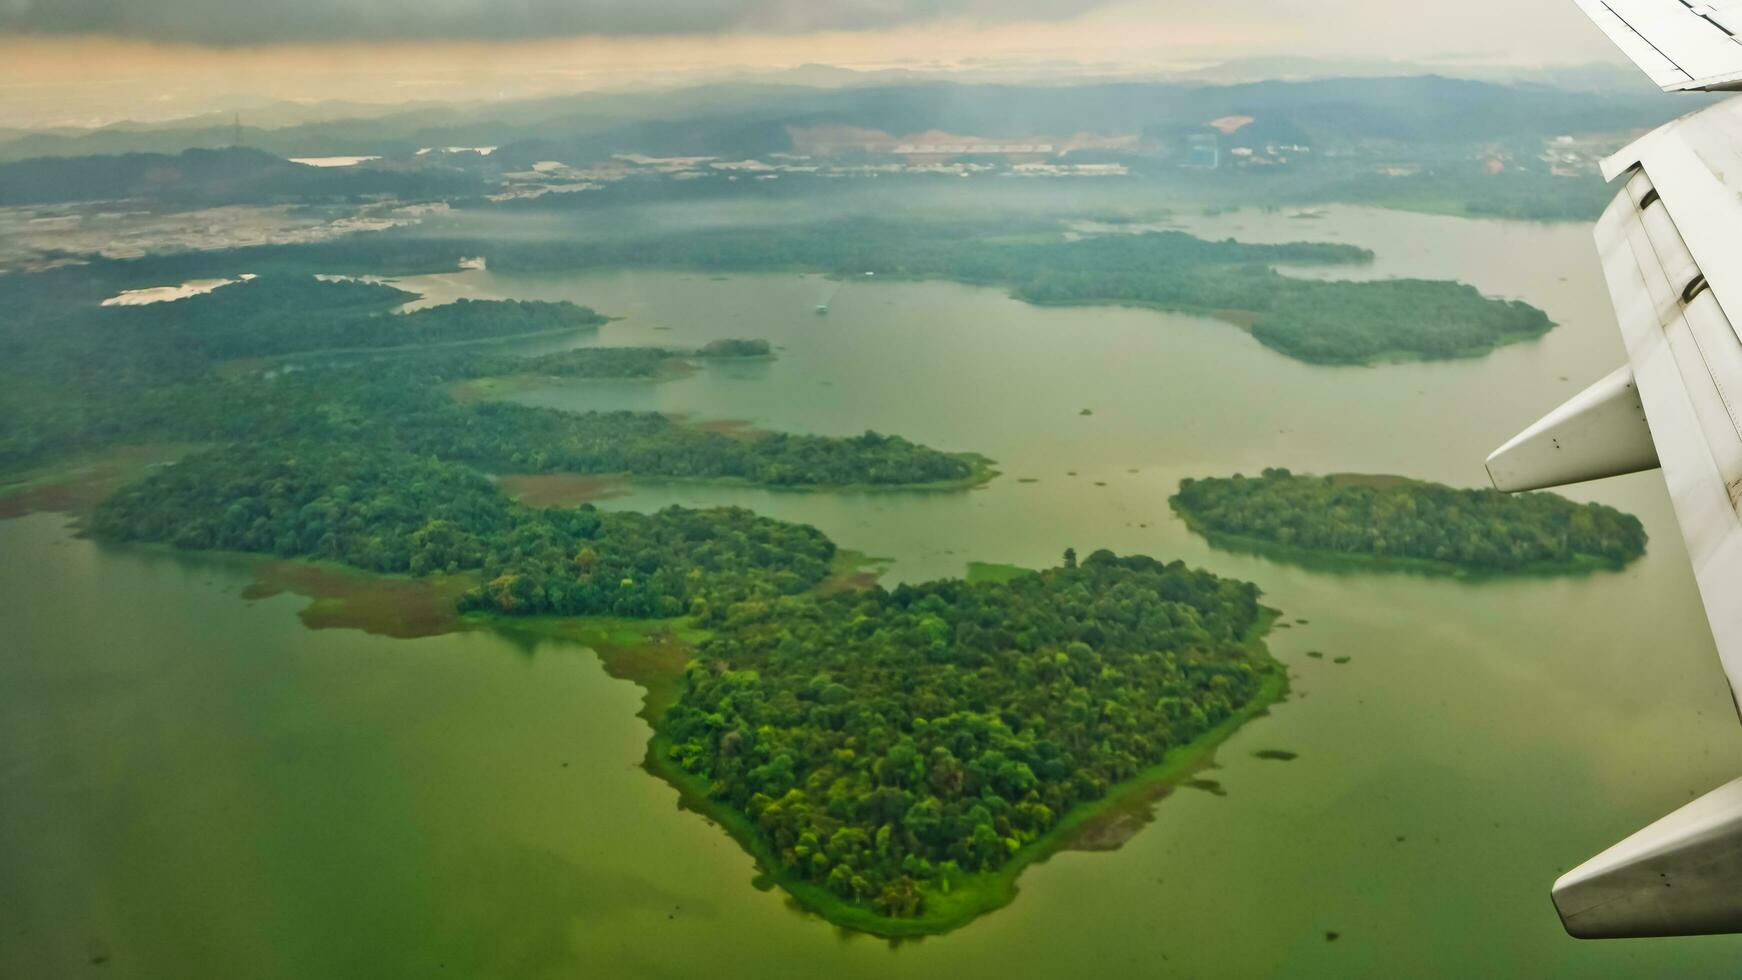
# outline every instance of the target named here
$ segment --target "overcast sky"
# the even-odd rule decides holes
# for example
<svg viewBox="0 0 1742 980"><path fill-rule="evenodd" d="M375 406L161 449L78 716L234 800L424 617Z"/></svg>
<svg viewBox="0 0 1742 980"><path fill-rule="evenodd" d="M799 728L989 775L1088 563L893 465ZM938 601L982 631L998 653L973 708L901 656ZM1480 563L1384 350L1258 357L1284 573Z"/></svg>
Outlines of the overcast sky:
<svg viewBox="0 0 1742 980"><path fill-rule="evenodd" d="M936 69L1034 66L1056 75L1076 64L1098 73L1151 71L1251 57L1361 58L1449 64L1565 65L1618 59L1570 0L1464 0L1456 4L1361 0L1138 0L437 0L0 0L0 126L158 117L196 109L218 95L377 101L505 97L681 77L737 67L771 69L811 63Z"/></svg>
<svg viewBox="0 0 1742 980"><path fill-rule="evenodd" d="M416 40L505 41L585 35L626 36L676 36L726 32L798 35L820 31L865 31L945 21L990 25L1037 21L1069 24L1089 14L1119 13L1119 19L1164 35L1172 27L1222 23L1270 36L1294 36L1302 52L1347 54L1350 48L1385 46L1406 57L1456 50L1531 48L1548 59L1590 56L1589 31L1568 31L1577 16L1570 0L1467 0L1458 4L1402 3L1391 0L1250 0L1215 4L1192 0L1154 0L1136 3L1101 0L0 0L0 31L46 35L111 35L125 38L217 45L270 44L293 42Z"/></svg>

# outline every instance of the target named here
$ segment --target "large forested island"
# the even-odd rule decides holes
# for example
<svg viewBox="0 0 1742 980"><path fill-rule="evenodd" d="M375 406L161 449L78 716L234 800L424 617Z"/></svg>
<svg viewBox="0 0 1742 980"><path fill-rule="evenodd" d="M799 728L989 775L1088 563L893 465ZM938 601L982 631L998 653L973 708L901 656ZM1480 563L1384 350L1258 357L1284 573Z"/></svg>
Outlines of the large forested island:
<svg viewBox="0 0 1742 980"><path fill-rule="evenodd" d="M839 923L891 936L943 931L1010 900L1015 876L1121 783L1168 778L1191 746L1202 749L1281 693L1283 680L1257 641L1266 621L1254 586L1152 559L1097 551L1083 561L997 582L943 581L894 589L743 603L728 609L690 664L679 701L658 724L654 759L753 850L790 892Z"/></svg>
<svg viewBox="0 0 1742 980"><path fill-rule="evenodd" d="M0 472L46 463L69 453L146 440L268 445L316 442L418 453L496 473L625 474L642 478L733 480L777 487L957 487L982 482L993 474L987 461L973 454L943 452L872 431L852 439L751 431L732 435L677 423L654 412L569 413L508 403L456 401L449 390L459 382L500 374L536 373L581 377L648 377L673 359L767 356L766 342L738 339L695 350L582 348L534 357L507 355L456 344L552 330L591 332L606 318L575 304L469 300L404 314L389 311L412 296L390 286L298 276L262 276L175 301L141 306L101 306L92 295L58 296L37 277L0 277L0 292L17 298L16 316L0 322ZM274 359L335 349L411 348L373 361L317 357L276 364Z"/></svg>
<svg viewBox="0 0 1742 980"><path fill-rule="evenodd" d="M1403 566L1490 572L1569 571L1619 567L1642 555L1647 536L1638 518L1602 504L1579 504L1550 493L1508 495L1492 490L1472 490L1395 477L1350 475L1309 476L1274 467L1255 477L1185 479L1169 502L1191 527L1219 543L1251 547L1282 556L1329 555Z"/></svg>

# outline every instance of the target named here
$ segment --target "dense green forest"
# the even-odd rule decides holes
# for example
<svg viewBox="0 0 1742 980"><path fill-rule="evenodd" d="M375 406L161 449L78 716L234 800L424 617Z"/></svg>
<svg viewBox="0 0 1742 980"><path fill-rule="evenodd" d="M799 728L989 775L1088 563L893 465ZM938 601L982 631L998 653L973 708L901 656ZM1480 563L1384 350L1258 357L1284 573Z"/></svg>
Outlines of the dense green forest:
<svg viewBox="0 0 1742 980"><path fill-rule="evenodd" d="M581 347L531 358L517 359L499 359L494 362L475 362L477 371L484 375L522 372L530 374L580 379L628 378L655 378L670 372L681 353L658 347Z"/></svg>
<svg viewBox="0 0 1742 980"><path fill-rule="evenodd" d="M1266 469L1259 478L1185 479L1171 503L1193 528L1205 533L1299 549L1384 559L1444 563L1479 570L1512 571L1536 568L1619 567L1643 554L1647 536L1638 518L1602 504L1579 504L1549 493L1510 495L1493 490L1472 490L1413 480L1294 475L1286 469Z"/></svg>
<svg viewBox="0 0 1742 980"><path fill-rule="evenodd" d="M601 512L591 507L534 509L511 502L492 481L475 470L381 447L307 443L232 447L201 453L123 488L102 503L91 517L91 531L106 539L162 542L189 550L223 549L337 561L371 571L419 574L478 572L482 583L465 597L465 606L510 614L657 616L693 615L707 622L710 610L753 599L792 594L810 588L824 577L836 547L815 528L761 518L739 508L692 510L673 507L655 513Z"/></svg>
<svg viewBox="0 0 1742 980"><path fill-rule="evenodd" d="M93 327L107 335L150 334L152 343L221 359L275 356L313 351L384 348L483 340L554 331L592 329L606 321L597 312L568 302L480 301L466 299L398 315L391 311L417 296L381 283L319 280L309 276L267 274L180 301L102 308Z"/></svg>
<svg viewBox="0 0 1742 980"><path fill-rule="evenodd" d="M1101 551L1042 573L974 584L953 580L882 590L744 603L727 611L688 669L688 685L658 727L673 763L709 782L711 796L750 818L786 872L888 916L912 917L965 873L997 869L1079 803L1093 800L1211 728L1252 700L1271 668L1245 642L1261 619L1256 587L1171 563Z"/></svg>
<svg viewBox="0 0 1742 980"><path fill-rule="evenodd" d="M971 454L945 452L873 431L847 438L758 431L731 435L683 424L658 413L620 411L575 413L503 402L458 403L444 392L444 381L475 374L470 368L447 374L440 365L463 363L450 359L427 364L411 360L358 365L318 363L273 377L257 374L234 380L211 378L71 405L65 413L34 414L27 410L0 422L0 461L22 466L54 458L72 448L94 448L116 442L166 439L199 442L313 440L417 453L494 472L622 474L651 478L731 479L772 486L890 486L971 483L991 476L987 462Z"/></svg>
<svg viewBox="0 0 1742 980"><path fill-rule="evenodd" d="M579 347L529 358L501 357L491 359L475 357L453 363L452 370L477 376L520 373L570 378L657 378L691 360L724 360L771 357L773 348L765 339L718 339L693 350L653 347Z"/></svg>
<svg viewBox="0 0 1742 980"><path fill-rule="evenodd" d="M413 451L498 472L627 473L644 477L733 479L781 487L966 483L989 475L985 461L874 433L848 438L758 432L731 436L677 423L657 413L569 413L510 404L457 404L443 389L455 380L528 372L589 377L632 377L658 371L674 359L765 356L771 349L761 340L725 340L697 350L582 348L529 358L448 344L553 330L593 330L606 318L576 304L465 300L404 314L389 312L413 296L383 284L266 274L191 298L139 306L100 306L94 298L113 289L114 281L67 296L55 289L65 275L0 276L0 299L16 299L16 316L0 319L0 472L39 465L70 454L128 441L328 441ZM407 355L366 360L311 359L269 369L230 370L230 362L314 351L408 347Z"/></svg>
<svg viewBox="0 0 1742 980"><path fill-rule="evenodd" d="M404 314L390 312L415 296L387 285L268 273L184 299L136 306L102 306L100 300L146 280L79 267L29 275L0 275L0 303L9 313L0 318L0 473L125 440L243 436L253 424L276 432L288 428L285 415L297 415L297 424L315 424L292 392L252 373L237 383L225 383L225 362L331 350L418 348L550 331L592 331L606 319L588 308L568 303L465 301ZM487 365L490 359L481 352L468 355Z"/></svg>
<svg viewBox="0 0 1742 980"><path fill-rule="evenodd" d="M466 406L430 399L420 407L401 397L402 413L359 423L379 431L384 444L472 464L494 472L609 474L624 473L646 477L732 479L772 486L834 485L912 485L966 481L982 474L984 466L968 455L946 453L873 432L846 438L759 432L738 438L681 424L657 413L620 411L575 413L492 401Z"/></svg>

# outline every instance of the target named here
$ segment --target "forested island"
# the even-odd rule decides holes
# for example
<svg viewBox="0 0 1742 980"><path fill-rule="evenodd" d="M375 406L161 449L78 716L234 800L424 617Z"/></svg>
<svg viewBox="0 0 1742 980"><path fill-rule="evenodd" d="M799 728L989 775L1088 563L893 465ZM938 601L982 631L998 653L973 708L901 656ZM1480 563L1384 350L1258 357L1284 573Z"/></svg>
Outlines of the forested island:
<svg viewBox="0 0 1742 980"><path fill-rule="evenodd" d="M681 696L658 724L653 761L676 769L678 782L749 846L789 891L836 922L891 936L943 931L1010 900L1015 875L1121 782L1165 776L1158 768L1194 742L1199 749L1281 694L1283 677L1257 641L1266 621L1255 586L1150 558L1099 552L1038 573L970 584L960 581L739 604L722 616L688 668Z"/></svg>
<svg viewBox="0 0 1742 980"><path fill-rule="evenodd" d="M479 584L464 597L464 607L506 614L604 615L634 617L707 616L736 602L801 592L821 582L836 551L833 543L811 527L761 518L741 509L688 510L674 507L652 514L599 511L591 507L534 509L514 503L489 479L475 470L380 446L350 447L312 443L230 447L198 454L122 489L99 505L90 520L91 531L108 540L161 542L192 550L227 550L336 561L370 571L419 575L476 573Z"/></svg>
<svg viewBox="0 0 1742 980"><path fill-rule="evenodd" d="M1256 477L1185 479L1169 502L1190 527L1215 542L1248 547L1283 556L1330 555L1399 566L1481 572L1557 572L1620 567L1642 555L1648 538L1639 519L1602 503L1575 503L1550 492L1509 495L1493 490L1475 490L1395 477L1297 475L1275 467Z"/></svg>
<svg viewBox="0 0 1742 980"><path fill-rule="evenodd" d="M156 335L155 342L219 359L261 357L318 351L391 348L497 339L566 330L590 330L607 321L605 317L573 303L466 299L405 313L393 312L399 307L417 299L416 295L382 283L320 279L304 275L266 274L179 301L104 308L95 316L108 332L146 332Z"/></svg>

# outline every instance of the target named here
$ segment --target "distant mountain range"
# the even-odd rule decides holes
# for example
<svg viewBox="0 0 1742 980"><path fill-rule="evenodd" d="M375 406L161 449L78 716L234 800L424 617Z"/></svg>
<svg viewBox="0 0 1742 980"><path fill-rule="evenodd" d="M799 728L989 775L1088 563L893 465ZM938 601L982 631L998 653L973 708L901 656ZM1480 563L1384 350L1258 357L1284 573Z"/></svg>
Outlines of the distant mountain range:
<svg viewBox="0 0 1742 980"><path fill-rule="evenodd" d="M426 146L497 146L504 166L552 158L576 165L618 153L744 157L791 150L789 127L851 126L898 135L934 131L1005 140L1056 139L1080 133L1107 135L1195 127L1229 114L1252 116L1271 129L1322 145L1375 140L1446 145L1535 136L1619 131L1649 127L1685 112L1698 97L1669 98L1646 87L1581 91L1539 84L1502 84L1426 75L1215 84L1199 81L1111 81L1064 85L971 84L929 81L823 87L745 82L651 93L594 93L489 105L421 106L371 116L352 106L344 117L265 127L243 115L240 143L281 157L360 155L407 158ZM120 124L90 131L0 132L0 160L224 148L238 141L236 126L218 115L172 123Z"/></svg>

